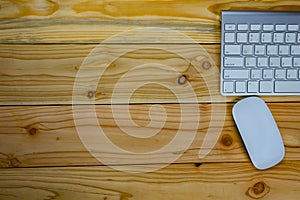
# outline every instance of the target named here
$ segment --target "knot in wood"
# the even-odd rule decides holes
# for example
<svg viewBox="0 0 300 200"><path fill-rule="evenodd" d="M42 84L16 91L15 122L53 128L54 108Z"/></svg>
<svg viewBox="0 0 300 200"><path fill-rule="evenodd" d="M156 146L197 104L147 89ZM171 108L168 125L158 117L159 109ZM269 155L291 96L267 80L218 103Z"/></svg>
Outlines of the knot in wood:
<svg viewBox="0 0 300 200"><path fill-rule="evenodd" d="M33 127L34 128L30 128L29 131L30 136L31 135L35 135L37 133L37 129Z"/></svg>
<svg viewBox="0 0 300 200"><path fill-rule="evenodd" d="M265 188L265 183L261 181L262 182L258 182L255 184L254 185L252 188L252 189L254 193L254 194L258 195L264 192Z"/></svg>
<svg viewBox="0 0 300 200"><path fill-rule="evenodd" d="M207 70L211 68L211 66L212 66L210 62L206 61L204 63L203 61L202 67Z"/></svg>
<svg viewBox="0 0 300 200"><path fill-rule="evenodd" d="M267 184L262 181L260 181L256 183L251 187L249 187L246 193L246 195L247 195L252 198L255 199L259 199L263 197L269 193L270 189L270 188Z"/></svg>
<svg viewBox="0 0 300 200"><path fill-rule="evenodd" d="M233 140L231 136L227 134L226 134L222 136L221 141L223 145L227 146L231 146L233 142Z"/></svg>
<svg viewBox="0 0 300 200"><path fill-rule="evenodd" d="M9 165L8 163L9 167L20 167L18 166L22 163L15 157L11 157L13 158L9 158Z"/></svg>
<svg viewBox="0 0 300 200"><path fill-rule="evenodd" d="M90 99L94 97L94 92L93 91L89 91L87 96L89 97L87 98L91 98Z"/></svg>
<svg viewBox="0 0 300 200"><path fill-rule="evenodd" d="M182 75L178 77L177 82L179 85L183 85L187 82L187 78L186 75Z"/></svg>

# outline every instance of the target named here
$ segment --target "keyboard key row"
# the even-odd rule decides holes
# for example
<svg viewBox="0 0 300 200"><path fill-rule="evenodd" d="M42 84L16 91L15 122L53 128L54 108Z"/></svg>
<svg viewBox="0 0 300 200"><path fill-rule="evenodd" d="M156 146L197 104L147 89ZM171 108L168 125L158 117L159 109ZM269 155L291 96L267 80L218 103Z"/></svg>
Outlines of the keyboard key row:
<svg viewBox="0 0 300 200"><path fill-rule="evenodd" d="M239 81L233 82L235 81L227 81L223 83L223 92L226 93L235 93L233 92L240 93L247 93L245 92L252 93L257 93L261 92L262 93L274 93L272 92L279 93L299 93L300 91L300 86L299 81L249 81L245 82Z"/></svg>
<svg viewBox="0 0 300 200"><path fill-rule="evenodd" d="M223 73L224 80L232 80L239 79L248 80L249 78L252 80L260 79L267 80L274 79L278 80L282 79L287 80L295 80L300 79L300 74L299 69L275 69L277 70L269 69L263 69L265 70L258 69L254 69L250 70L246 69L237 70L231 69L227 69L229 70L224 70Z"/></svg>
<svg viewBox="0 0 300 200"><path fill-rule="evenodd" d="M224 54L227 55L268 55L272 56L283 55L290 55L295 56L300 55L300 45L235 45L228 44L224 45Z"/></svg>
<svg viewBox="0 0 300 200"><path fill-rule="evenodd" d="M299 25L297 24L288 24L290 25L282 24L275 24L277 25L269 24L262 24L264 25L258 24L236 24L225 24L225 31L236 31L234 30L242 31L246 31L250 29L250 30L255 31L261 31L259 30L268 31L298 31L299 29Z"/></svg>
<svg viewBox="0 0 300 200"><path fill-rule="evenodd" d="M234 67L241 68L245 66L246 67L271 67L275 68L284 67L300 67L300 57L251 57L224 57L224 67Z"/></svg>
<svg viewBox="0 0 300 200"><path fill-rule="evenodd" d="M247 32L242 33L226 32L224 35L224 39L225 43L236 43L234 42L241 43L296 43L296 42L300 43L300 33L291 32L283 33L273 33L267 32L259 33L255 32L245 33Z"/></svg>

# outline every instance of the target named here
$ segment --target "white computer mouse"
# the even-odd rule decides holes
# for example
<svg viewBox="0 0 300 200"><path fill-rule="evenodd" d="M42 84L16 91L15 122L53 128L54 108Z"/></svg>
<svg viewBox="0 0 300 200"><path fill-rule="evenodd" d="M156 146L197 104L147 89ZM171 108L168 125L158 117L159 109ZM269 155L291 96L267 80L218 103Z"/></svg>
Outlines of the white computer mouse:
<svg viewBox="0 0 300 200"><path fill-rule="evenodd" d="M248 153L251 160L253 164L256 168L261 170L269 168L279 163L283 159L285 154L284 145L283 141L276 123L268 107L265 102L261 99L257 97L249 97L240 101L235 104L232 111L233 117Z"/></svg>

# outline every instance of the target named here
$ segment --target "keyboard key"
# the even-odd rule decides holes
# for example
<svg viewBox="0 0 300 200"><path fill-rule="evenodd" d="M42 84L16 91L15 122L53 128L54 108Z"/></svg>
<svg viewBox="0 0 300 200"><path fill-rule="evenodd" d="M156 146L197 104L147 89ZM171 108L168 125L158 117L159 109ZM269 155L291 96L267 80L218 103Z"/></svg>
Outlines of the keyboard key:
<svg viewBox="0 0 300 200"><path fill-rule="evenodd" d="M248 92L251 93L257 93L258 91L258 82L256 81L248 81Z"/></svg>
<svg viewBox="0 0 300 200"><path fill-rule="evenodd" d="M285 77L286 74L284 69L278 69L280 70L275 70L275 79L285 79L286 75Z"/></svg>
<svg viewBox="0 0 300 200"><path fill-rule="evenodd" d="M237 93L245 93L246 91L246 83L244 82L238 82L240 81L236 82L236 87L235 88Z"/></svg>
<svg viewBox="0 0 300 200"><path fill-rule="evenodd" d="M300 67L300 58L294 58L293 62L293 66L296 67ZM299 77L299 79L300 79L300 78Z"/></svg>
<svg viewBox="0 0 300 200"><path fill-rule="evenodd" d="M267 67L268 65L268 58L266 57L258 57L258 67Z"/></svg>
<svg viewBox="0 0 300 200"><path fill-rule="evenodd" d="M269 93L273 92L273 82L271 81L261 81L260 84L260 92L265 93Z"/></svg>
<svg viewBox="0 0 300 200"><path fill-rule="evenodd" d="M243 55L253 55L253 46L251 45L243 45Z"/></svg>
<svg viewBox="0 0 300 200"><path fill-rule="evenodd" d="M224 79L248 79L249 75L249 70L224 70Z"/></svg>
<svg viewBox="0 0 300 200"><path fill-rule="evenodd" d="M275 81L275 92L282 93L299 93L300 91L300 86L299 81Z"/></svg>
<svg viewBox="0 0 300 200"><path fill-rule="evenodd" d="M285 31L286 29L286 25L282 24L280 25L275 25L275 30L278 31Z"/></svg>
<svg viewBox="0 0 300 200"><path fill-rule="evenodd" d="M281 66L284 67L292 67L292 57L282 57L281 62Z"/></svg>
<svg viewBox="0 0 300 200"><path fill-rule="evenodd" d="M299 25L288 25L288 31L298 31L299 27Z"/></svg>
<svg viewBox="0 0 300 200"><path fill-rule="evenodd" d="M261 30L261 25L259 24L251 24L250 26L250 30L254 31L258 31Z"/></svg>
<svg viewBox="0 0 300 200"><path fill-rule="evenodd" d="M261 79L261 70L258 70L254 69L256 70L251 70L251 79Z"/></svg>
<svg viewBox="0 0 300 200"><path fill-rule="evenodd" d="M237 42L242 43L247 43L248 39L248 37L247 33L237 33Z"/></svg>
<svg viewBox="0 0 300 200"><path fill-rule="evenodd" d="M243 57L225 57L224 60L224 66L227 67L242 67L244 65L244 61Z"/></svg>
<svg viewBox="0 0 300 200"><path fill-rule="evenodd" d="M252 43L259 43L259 33L249 33L249 42Z"/></svg>
<svg viewBox="0 0 300 200"><path fill-rule="evenodd" d="M265 53L265 46L263 45L255 45L255 55L264 55Z"/></svg>
<svg viewBox="0 0 300 200"><path fill-rule="evenodd" d="M279 55L288 55L290 50L290 49L289 45L279 45Z"/></svg>
<svg viewBox="0 0 300 200"><path fill-rule="evenodd" d="M235 33L225 33L224 39L225 41L225 43L234 43L235 41Z"/></svg>
<svg viewBox="0 0 300 200"><path fill-rule="evenodd" d="M278 55L278 46L276 45L267 45L267 55Z"/></svg>
<svg viewBox="0 0 300 200"><path fill-rule="evenodd" d="M284 33L274 33L273 38L273 42L276 43L283 43L284 41Z"/></svg>
<svg viewBox="0 0 300 200"><path fill-rule="evenodd" d="M235 24L225 24L225 30L227 31L231 31L235 30L236 26Z"/></svg>
<svg viewBox="0 0 300 200"><path fill-rule="evenodd" d="M240 55L241 53L241 46L239 45L225 45L225 49L224 51L225 55Z"/></svg>
<svg viewBox="0 0 300 200"><path fill-rule="evenodd" d="M264 24L263 26L263 30L266 31L272 31L274 29L274 25L270 24Z"/></svg>
<svg viewBox="0 0 300 200"><path fill-rule="evenodd" d="M254 57L246 57L245 62L246 67L255 67L256 65L256 58Z"/></svg>
<svg viewBox="0 0 300 200"><path fill-rule="evenodd" d="M297 42L300 43L300 33L298 33L298 38Z"/></svg>
<svg viewBox="0 0 300 200"><path fill-rule="evenodd" d="M267 70L263 70L263 79L272 79L273 77L273 70L269 69L265 69Z"/></svg>
<svg viewBox="0 0 300 200"><path fill-rule="evenodd" d="M233 91L234 87L234 82L224 82L223 89L224 93L232 93L234 90Z"/></svg>
<svg viewBox="0 0 300 200"><path fill-rule="evenodd" d="M262 33L261 37L261 41L264 43L271 43L272 41L272 33Z"/></svg>
<svg viewBox="0 0 300 200"><path fill-rule="evenodd" d="M295 69L288 69L287 72L287 79L296 79L297 77L297 70ZM300 85L300 82L299 83Z"/></svg>
<svg viewBox="0 0 300 200"><path fill-rule="evenodd" d="M248 24L238 24L238 30L241 31L247 31L248 29Z"/></svg>
<svg viewBox="0 0 300 200"><path fill-rule="evenodd" d="M300 55L300 45L292 45L291 48L291 55Z"/></svg>
<svg viewBox="0 0 300 200"><path fill-rule="evenodd" d="M270 57L270 67L279 67L280 65L280 57Z"/></svg>
<svg viewBox="0 0 300 200"><path fill-rule="evenodd" d="M286 43L295 43L296 41L296 33L286 33L286 35L285 39Z"/></svg>

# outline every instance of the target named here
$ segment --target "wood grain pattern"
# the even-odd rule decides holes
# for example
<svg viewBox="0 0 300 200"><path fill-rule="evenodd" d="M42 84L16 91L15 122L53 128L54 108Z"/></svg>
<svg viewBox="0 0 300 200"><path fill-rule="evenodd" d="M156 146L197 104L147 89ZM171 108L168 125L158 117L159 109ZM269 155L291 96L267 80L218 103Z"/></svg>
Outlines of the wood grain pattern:
<svg viewBox="0 0 300 200"><path fill-rule="evenodd" d="M0 137L1 167L40 166L92 165L100 164L85 148L81 142L76 131L71 106L19 106L17 107L0 107ZM174 146L172 151L163 153L154 153L155 156L145 156L137 160L129 160L136 164L164 163L166 159L176 153L183 154L176 162L182 163L191 162L249 162L242 143L231 116L231 112L232 104L199 104L200 116L201 116L197 133L190 147L186 150L182 152L178 152L178 148ZM128 119L122 114L112 116L112 110L110 105L100 105L96 106L96 111L99 122L107 137L117 146L127 151L135 153L150 152L170 144L169 143L176 135L179 128L180 118L180 109L179 104L164 104L163 106L167 114L167 119L161 131L157 125L162 119L158 117L162 115L161 111L151 112L151 117L156 123L143 131L138 131L140 135L154 130L158 130L156 135L145 139L132 137L123 132L115 121L122 120L126 124L130 124ZM275 117L284 140L286 153L285 160L299 160L300 146L300 103L270 103L269 106ZM210 123L212 113L212 109L216 110L215 114L218 116L214 126L218 126L222 132L216 144L208 155L203 159L199 159L199 151L203 143L204 137L207 133ZM129 108L131 118L138 126L127 127L131 133L138 127L143 127L150 123L149 109L152 105L131 105ZM86 132L84 134L95 131L91 121L87 106L80 106L77 112L80 113L80 118L86 122L78 126L85 127ZM118 153L114 153L112 148L108 148L101 154L102 158L111 157L111 164L119 164L129 162L128 157ZM190 117L188 120L192 124L197 119L194 105L189 105L185 107ZM120 113L125 113L126 106L121 105L117 105L116 108ZM224 125L222 123L222 114L226 115ZM227 113L222 113L223 107L225 107ZM95 137L91 136L92 142L96 141ZM188 130L186 134L191 134L192 130ZM103 140L101 146L107 145ZM219 132L211 132L215 135Z"/></svg>
<svg viewBox="0 0 300 200"><path fill-rule="evenodd" d="M130 103L178 103L178 98L174 94L179 94L183 102L235 102L241 98L235 97L222 97L219 93L219 45L201 45L200 49L198 45L155 45L150 49L145 49L148 45L102 45L105 49L96 51L96 56L88 55L92 50L99 47L95 45L0 45L0 105L7 105L72 104L72 95L77 97L76 104L112 104L112 95L117 83L123 77L122 89L114 93L114 99L119 103L128 103L127 97L135 90L130 99ZM263 97L267 102L278 102L299 101L300 97L292 96L288 97ZM79 70L84 68L88 73L83 76L82 83L77 93L73 93L73 87L76 76L79 77ZM182 76L186 77L187 83L180 85L178 81ZM108 64L112 55L117 58L107 68L104 64ZM90 91L95 93L95 99L88 96ZM141 87L136 88L138 83L149 83ZM85 59L92 64L82 66ZM122 52L131 49L137 49L126 54ZM105 69L106 69L101 77L98 72ZM192 86L192 90L188 90L188 84ZM211 68L205 68L208 62ZM175 52L168 52L171 48ZM179 51L182 55L176 55Z"/></svg>
<svg viewBox="0 0 300 200"><path fill-rule="evenodd" d="M249 199L270 199L274 200L285 199L294 199L300 195L300 173L299 169L300 165L299 161L292 162L284 162L280 165L266 171L259 171L253 168L250 164L242 163L206 163L199 166L192 164L175 164L171 165L166 168L151 173L137 174L119 172L104 166L94 167L75 167L53 168L35 168L11 169L1 170L0 177L0 199L10 200L23 198L30 199L82 199L129 200L176 199L213 199L217 200L230 199L234 200Z"/></svg>
<svg viewBox="0 0 300 200"><path fill-rule="evenodd" d="M96 91L96 103L111 103L112 93L116 83L120 78L128 72L134 72L130 77L126 79L124 84L125 88L115 94L118 101L123 98L123 104L125 102L124 98L133 91L135 83L144 83L151 82L155 84L149 84L137 91L131 99L131 103L156 102L170 102L174 103L178 102L172 93L159 84L166 84L184 95L183 101L191 101L192 93L186 91L186 84L178 86L177 79L182 74L190 77L192 86L196 88L200 101L207 101L211 99L207 90L205 83L201 83L201 78L199 73L195 74L195 68L191 67L191 62L196 63L192 56L199 56L197 45L187 46L183 49L181 45L160 45L153 47L158 49L145 49L147 45L102 45L105 49L100 51L96 56L88 55L95 47L100 48L95 45L28 45L17 45L19 46L1 45L0 76L0 98L1 104L68 104L72 103L72 97L73 87L76 76L81 77L79 70L84 68L89 74L83 74L82 85L78 94L79 100L75 103L93 104L93 99L88 98L89 91ZM215 64L211 71L207 70L209 84L216 89L212 89L212 95L219 96L217 91L219 78L213 72L217 70ZM216 51L219 46L207 46L207 50L212 53L215 59L218 59ZM186 57L185 59L174 53L166 52L170 49L183 53ZM117 59L111 63L102 61L108 60L111 56L116 56ZM98 72L105 69L104 64L110 64L102 76ZM136 50L123 55L125 51L129 51L131 48ZM92 65L83 65L85 59ZM200 64L200 61L195 67L201 71ZM134 71L134 67L140 68ZM101 77L99 84L97 79ZM173 74L170 70L174 70Z"/></svg>
<svg viewBox="0 0 300 200"><path fill-rule="evenodd" d="M262 171L256 170L250 162L230 114L233 103L241 98L232 97L224 98L219 95L220 19L221 10L300 10L300 0L273 1L223 0L216 1L200 0L130 0L126 1L112 0L66 0L62 1L50 0L0 0L0 200L21 199L99 199L107 200L164 199L247 199L298 199L300 195L300 97L262 97L267 102L277 122L285 144L286 155L283 162L268 170ZM110 158L110 167L94 158L83 145L77 133L72 108L72 97L76 97L76 107L80 117L85 122L76 127L85 127L86 135L93 133L98 126L92 125L89 113L90 105L96 104L97 118L107 137L117 146L130 152L143 152L152 151L168 144L175 136L181 120L180 104L176 95L181 97L186 106L188 124L194 124L197 114L201 114L196 136L190 146L185 150L179 149L176 145L168 152L162 154L156 153L151 157L146 156L132 162L122 155L109 148L99 153ZM213 116L214 121L212 133L217 133L218 127L222 131L215 146L205 158L199 159L199 151L205 149L201 147ZM116 122L118 118L127 124L126 128L132 133L138 130L143 130L137 133L145 136L163 124L163 129L156 135L147 139L134 138L124 134ZM80 77L78 94L73 95L73 87L82 62L86 64L87 72ZM172 30L193 38L171 37L165 30ZM144 34L142 40L138 30L155 26L155 31ZM199 48L189 43L201 43L203 48L200 53L209 53L211 58L199 56ZM166 159L174 155L181 155L174 163L165 167ZM125 118L128 101L131 120L137 124L138 128L129 124L129 119ZM148 82L133 93L129 100L125 98L133 91L134 84ZM128 173L142 168L160 170L148 173ZM105 68L113 56L116 58L108 67L99 81L99 71ZM94 50L94 55L89 55L100 42L109 43L100 50ZM128 30L127 37L108 38ZM121 89L113 93L116 83L122 79ZM111 103L121 113L113 117ZM112 164L123 167L127 172L117 171ZM184 134L191 134L193 127L187 127ZM163 108L167 114L166 123L163 122ZM189 90L189 84L194 91L196 99ZM109 142L102 140L101 146L107 145ZM223 114L225 118L224 124L221 123ZM196 113L195 105L201 111ZM93 142L100 141L92 137ZM148 126L149 132L144 128ZM176 91L172 93L170 88Z"/></svg>
<svg viewBox="0 0 300 200"><path fill-rule="evenodd" d="M41 0L37 1L32 0L26 1L4 0L0 2L0 24L1 28L0 37L0 43L98 43L103 41L111 36L126 30L142 27L164 27L179 31L191 37L199 43L220 43L220 14L221 10L296 10L300 10L300 2L296 0L274 1L253 1L250 3L245 0L241 1L227 0L212 1L208 0L199 1L195 0L186 1L180 0L167 1L163 0L156 1L148 0L133 0L122 2L115 0L108 1L100 0L92 0L78 1L74 0L56 1ZM165 38L167 43L186 43L181 40L168 41L168 36L161 33L160 36Z"/></svg>

